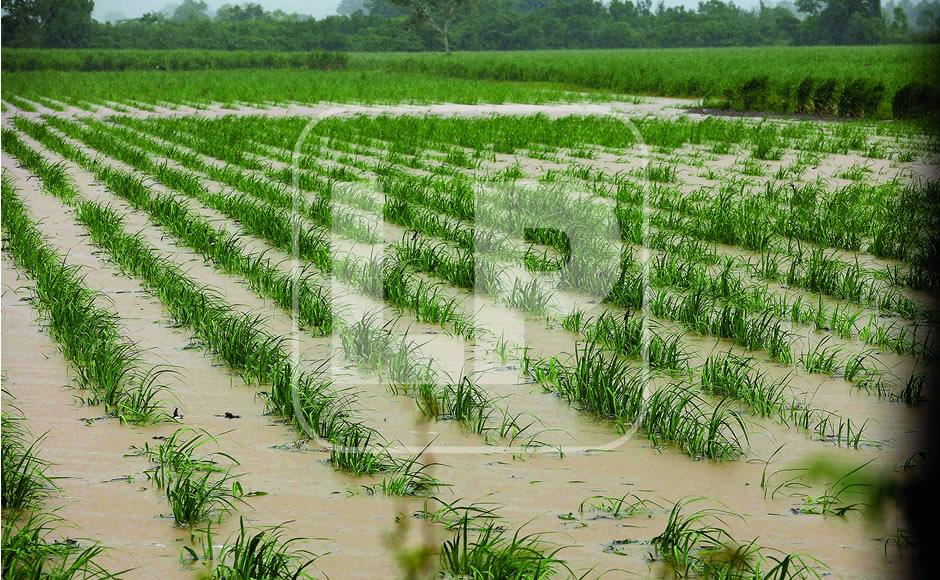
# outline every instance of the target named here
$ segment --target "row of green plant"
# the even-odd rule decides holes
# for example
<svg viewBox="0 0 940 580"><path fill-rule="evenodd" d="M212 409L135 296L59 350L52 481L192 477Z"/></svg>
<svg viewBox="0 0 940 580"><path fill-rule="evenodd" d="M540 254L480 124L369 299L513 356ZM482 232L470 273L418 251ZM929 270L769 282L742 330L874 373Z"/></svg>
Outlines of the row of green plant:
<svg viewBox="0 0 940 580"><path fill-rule="evenodd" d="M231 470L239 462L229 454L219 451L203 455L195 455L206 445L218 443L207 432L184 426L161 441L156 448L152 448L147 442L143 448L132 448L132 455L143 456L152 464L145 470L149 480L164 493L171 508L176 526L192 528L196 525L212 521L221 521L223 517L235 509L236 502L243 502L246 495L236 475Z"/></svg>
<svg viewBox="0 0 940 580"><path fill-rule="evenodd" d="M221 358L249 384L268 385L264 400L270 411L310 427L320 436L332 441L346 442L351 439L366 441L381 439L355 418L353 411L349 408L350 395L333 391L329 380L317 369L310 371L298 368L282 345L283 340L268 333L263 327L262 316L239 312L212 291L197 284L176 265L155 252L141 236L126 233L122 218L111 209L89 201L82 200L74 183L65 173L51 173L53 166L44 161L44 165L33 168L47 190L54 195L64 192L59 199L74 206L76 218L88 231L93 242L107 252L116 265L129 274L140 278L164 305L170 315L179 323L192 331L206 350ZM4 146L14 141L16 134L4 135ZM59 186L58 190L48 190L47 180ZM20 142L23 149L34 155L39 155ZM362 454L374 453L363 449Z"/></svg>
<svg viewBox="0 0 940 580"><path fill-rule="evenodd" d="M478 387L462 380L457 385L441 386L434 384L430 373L419 376L414 372L419 369L408 344L401 343L397 358L380 359L382 366L392 369L394 384L421 382L413 393L422 410L440 419L457 419L478 433L498 432L500 437L518 437L529 428L518 425L519 416L512 416L505 412L501 414L499 427L489 427L489 421L496 411L496 404ZM419 493L440 485L415 458L402 459L385 452L385 445L376 434L354 422L348 427L339 427L331 457L335 465L358 474L389 473L380 485L386 493ZM362 328L372 330L371 326L361 321L347 324L338 316L333 316L331 326L340 332L345 350L357 363L367 362L353 344L361 349L376 348L376 344L388 345L392 339L387 331L368 333L366 344L355 342L355 333ZM131 176L112 168L104 168L96 161L91 164L95 172L104 171L105 184L114 186L107 176L119 176L117 184L136 183L138 187L131 195L119 188L119 195L146 209L161 197L150 197L148 190ZM273 411L290 417L290 400L275 404ZM266 347L277 349L279 341L258 330ZM204 225L195 231L214 231L201 219L193 214L190 225ZM333 401L338 406L344 405L350 394ZM68 152L65 142L60 139L56 148ZM204 248L210 240L197 239L197 245ZM257 328L258 318L253 318L251 328ZM246 260L258 259L251 256L239 254ZM49 133L42 136L49 140L56 136ZM311 418L301 409L305 420ZM346 420L341 416L329 420ZM323 437L331 437L318 430Z"/></svg>
<svg viewBox="0 0 940 580"><path fill-rule="evenodd" d="M554 578L560 573L575 574L558 555L564 548L551 545L538 533L524 533L521 528L512 532L503 523L496 506L473 502L465 504L459 499L448 501L435 497L425 501L422 509L413 515L442 525L452 535L442 543L438 556L441 573L450 577L499 578L525 578L535 580Z"/></svg>
<svg viewBox="0 0 940 580"><path fill-rule="evenodd" d="M393 393L407 395L414 398L422 415L428 419L456 421L469 431L486 437L507 438L514 442L525 437L525 446L537 445L537 433L528 434L534 422L524 425L520 423L522 414L513 414L504 408L467 374L455 379L447 377L441 382L442 371L435 368L433 359L419 357L420 346L405 335L396 338L393 328L397 320L391 319L383 322L376 312L367 312L359 319L343 326L339 331L340 342L345 357L365 369L379 372Z"/></svg>
<svg viewBox="0 0 940 580"><path fill-rule="evenodd" d="M739 291L743 287L750 292L738 291L739 298L747 297L740 302L754 308L770 304L776 316L786 315L798 322L814 322L818 328L835 327L842 336L849 336L856 331L855 323L860 313L837 307L828 312L821 301L816 305L804 307L801 298L792 303L769 292L767 287L756 287L744 283L743 279L731 274L732 264L727 260L717 285L708 289L719 297L727 297L729 290ZM431 206L453 216L464 218L472 212L472 190L459 186L463 181L444 181L434 178L412 178L403 182L389 182L405 191L419 191L418 199L425 201L432 199ZM804 284L817 292L821 285L833 288L844 287L849 289L849 279L858 281L860 269L856 263L854 270L838 270L842 263L828 258L816 250L810 257L808 264L798 280L793 267L785 280L790 284L799 283L802 279L808 281ZM897 337L879 327L872 318L860 333L868 340L877 340L880 344L901 352L910 352L916 347L909 342L914 336L902 329ZM891 306L886 301L894 300L895 308L913 314L914 302L902 297L896 291L890 294L878 294L882 307ZM435 199L427 193L430 189L447 192L443 198ZM468 240L468 235L449 235L449 239ZM673 273L681 271L686 268L674 268L675 264L667 264ZM674 249L675 245L656 242L664 248ZM667 240L666 236L653 236L659 240ZM704 266L697 274L705 276ZM468 191L458 197L455 192ZM717 259L717 255L712 252L709 256ZM834 289L833 294L845 293ZM431 233L441 233L440 229ZM820 280L830 280L826 284Z"/></svg>
<svg viewBox="0 0 940 580"><path fill-rule="evenodd" d="M74 371L77 387L90 394L82 399L88 405L103 405L105 412L124 422L143 424L167 419L160 395L164 388L160 383L162 369L144 369L140 351L135 343L121 333L117 315L101 306L105 298L85 286L81 269L70 265L48 244L15 191L12 182L4 172L2 179L2 220L5 237L4 246L19 269L33 281L34 307L47 318L49 332ZM70 195L61 169L36 156L24 154L22 143L4 129L3 148L5 152L16 156L31 170L49 175L48 187L63 195Z"/></svg>
<svg viewBox="0 0 940 580"><path fill-rule="evenodd" d="M326 233L316 228L308 229L300 228L297 253L303 259L310 262L323 274L330 274L371 296L387 299L398 307L412 310L420 321L452 326L455 331L466 337L472 337L475 330L471 322L461 314L455 299L446 297L436 285L430 284L405 271L393 257L381 256L363 260L351 254L336 258L331 252ZM237 221L244 230L263 239L285 252L294 253L292 225L296 220L286 209L272 206L264 200L248 200L248 194L234 195L208 192L194 175L142 160L147 156L142 152L127 148L119 141L99 132L94 142L110 155L144 171L150 171L166 186L187 195ZM83 140L89 133L66 121L51 121L54 126L72 134L75 139Z"/></svg>
<svg viewBox="0 0 940 580"><path fill-rule="evenodd" d="M527 349L522 356L522 372L537 381L548 391L554 392L571 403L612 421L622 430L635 426L656 445L662 442L675 444L691 456L715 459L735 459L741 455L747 439L747 426L740 414L729 408L728 399L712 405L680 380L654 389L651 375L643 369L631 367L624 360L594 341L577 345L572 357L551 356L547 359L532 357Z"/></svg>
<svg viewBox="0 0 940 580"><path fill-rule="evenodd" d="M858 425L834 412L815 408L807 401L796 398L790 392L790 375L777 380L772 380L754 364L752 359L726 352L710 355L700 370L699 385L704 392L713 396L732 398L739 401L755 414L766 417L773 417L787 425L793 425L816 434L841 446L858 448L863 441L862 437L866 424Z"/></svg>
<svg viewBox="0 0 940 580"><path fill-rule="evenodd" d="M688 361L690 356L681 343L681 334L675 333L663 336L652 327L655 323L640 316L633 316L631 312L625 312L622 317L611 311L607 310L595 318L586 318L583 310L578 310L565 316L561 321L562 327L571 332L582 334L587 341L599 343L623 356L643 360L653 369L661 369L674 374L686 374L689 369Z"/></svg>

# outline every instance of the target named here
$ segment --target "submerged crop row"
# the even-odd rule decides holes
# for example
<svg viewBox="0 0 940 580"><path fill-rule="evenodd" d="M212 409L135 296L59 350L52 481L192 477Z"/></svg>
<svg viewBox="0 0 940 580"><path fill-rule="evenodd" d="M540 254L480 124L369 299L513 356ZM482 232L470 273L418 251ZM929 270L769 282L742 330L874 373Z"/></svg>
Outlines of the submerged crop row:
<svg viewBox="0 0 940 580"><path fill-rule="evenodd" d="M827 326L841 329L846 327L851 334L858 315L850 310L837 308L831 311L820 301L819 305L810 307L801 305L798 300L792 306L788 303L777 304L772 296L768 296L765 290L755 286L754 291L764 292L750 296L745 292L740 295L745 299L738 303L750 309L762 304L770 304L772 316L768 320L784 315L793 317L794 321L805 322L813 322L817 328ZM868 325L861 329L860 334L865 341L873 341L901 352L909 352L914 349L922 350L916 343L911 341L914 337L910 334L905 335L905 329L898 335L870 320ZM729 283L724 274L721 284L708 284L709 292L718 291L716 298L725 298L723 289L735 288L740 293L740 283ZM739 339L746 345L760 344L760 338L756 344L753 338L748 338L743 335ZM670 264L669 271L674 273L678 271ZM541 297L535 304L541 303ZM513 293L518 290L514 286ZM840 334L847 331L839 330ZM663 295L660 299L667 297Z"/></svg>
<svg viewBox="0 0 940 580"><path fill-rule="evenodd" d="M749 308L754 308L761 304L769 304L775 317L783 316L792 317L794 321L803 323L808 322L814 322L820 327L819 320L827 321L831 319L836 320L835 326L841 329L840 334L860 332L867 341L875 341L879 344L903 352L909 352L915 348L920 352L927 352L931 349L918 346L916 342L911 342L913 335L905 335L903 328L899 337L895 331L881 327L878 323L870 320L868 326L855 328L855 322L858 318L858 314L846 309L830 309L821 302L817 305L804 305L801 298L791 305L785 298L781 303L777 296L769 294L766 288L755 286L746 291L740 290L740 283L728 284L726 279L721 285L708 285L712 290L723 288L735 288L736 295L743 299L737 302ZM392 221L407 221L410 225L423 233L443 235L465 247L476 241L472 229L464 231L449 224L442 229L440 220L435 221L433 217L416 221L408 214L386 211L386 216L393 218ZM818 283L813 280L833 280L832 275L828 273L824 276L814 273L818 268L813 264L827 262L825 267L848 280L850 272L842 273L838 269L840 262L820 260L813 258L801 273L799 279L793 276L793 267L786 278L787 283L801 285L800 280L806 280L805 284L816 290ZM895 303L898 309L903 309L906 313L911 311L910 301L906 299L898 299L896 293L877 296L881 306L892 307ZM442 203L433 203L435 209L449 208L448 213L455 212L454 208L465 207L465 203L452 204ZM833 282L826 282L834 293L841 293L842 286L846 286L847 282L835 281L841 286L833 287ZM544 298L540 298L533 303L537 311L544 302ZM464 217L467 212L461 209L455 213L453 217ZM512 304L518 301L510 296L508 304ZM417 201L409 195L409 205ZM399 191L387 186L385 191ZM415 191L413 187L402 190L408 192ZM670 244L662 247L667 248L675 248ZM854 280L858 279L857 273L852 275ZM797 259L790 263L796 264L801 259ZM723 298L722 294L717 294L716 298ZM725 273L722 278L724 280L728 273ZM439 185L445 185L442 180ZM532 255L527 253L526 258ZM855 270L859 269L856 263ZM527 261L527 266L532 265ZM512 293L516 293L515 287ZM149 127L154 124L148 123ZM454 191L451 187L447 189ZM871 285L870 281L866 283Z"/></svg>
<svg viewBox="0 0 940 580"><path fill-rule="evenodd" d="M34 281L35 307L48 318L50 333L75 371L77 386L91 394L84 401L91 405L100 405L123 422L144 423L158 421L166 417L161 399L160 369L143 369L138 347L120 332L117 316L99 305L105 300L83 284L81 270L67 264L44 240L41 232L16 194L12 181L4 174L2 180L4 247L9 252L17 266ZM42 163L37 169L50 175L51 186L65 192L61 181L61 168ZM19 143L4 133L4 151L19 151Z"/></svg>

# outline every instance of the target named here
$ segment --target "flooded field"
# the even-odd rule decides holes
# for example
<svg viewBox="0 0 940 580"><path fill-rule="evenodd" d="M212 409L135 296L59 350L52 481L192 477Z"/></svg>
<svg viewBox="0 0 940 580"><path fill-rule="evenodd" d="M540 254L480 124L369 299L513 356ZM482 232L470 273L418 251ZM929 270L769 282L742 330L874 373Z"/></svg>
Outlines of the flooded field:
<svg viewBox="0 0 940 580"><path fill-rule="evenodd" d="M940 182L937 141L903 123L714 116L678 99L643 98L613 103L394 106L124 103L10 105L3 113L3 438L13 432L36 461L36 496L57 518L44 545L65 564L92 548L95 565L126 578L227 576L252 538L269 538L262 577L455 577L900 577L914 555L909 523L893 501L877 503L885 482L905 481L924 468L923 416L930 397L937 328L935 246Z"/></svg>

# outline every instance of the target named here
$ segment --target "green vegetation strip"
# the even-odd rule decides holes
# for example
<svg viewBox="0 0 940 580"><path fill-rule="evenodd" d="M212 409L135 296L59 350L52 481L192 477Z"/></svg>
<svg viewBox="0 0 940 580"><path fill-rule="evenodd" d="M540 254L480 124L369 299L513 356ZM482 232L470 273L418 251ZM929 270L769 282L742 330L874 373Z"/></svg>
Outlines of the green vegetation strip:
<svg viewBox="0 0 940 580"><path fill-rule="evenodd" d="M2 70L11 72L41 70L84 71L152 70L175 71L215 69L223 70L240 69L291 68L322 69L330 70L346 68L348 56L342 53L318 51L297 52L257 51L229 51L179 50L167 51L74 49L70 50L10 49L4 48Z"/></svg>

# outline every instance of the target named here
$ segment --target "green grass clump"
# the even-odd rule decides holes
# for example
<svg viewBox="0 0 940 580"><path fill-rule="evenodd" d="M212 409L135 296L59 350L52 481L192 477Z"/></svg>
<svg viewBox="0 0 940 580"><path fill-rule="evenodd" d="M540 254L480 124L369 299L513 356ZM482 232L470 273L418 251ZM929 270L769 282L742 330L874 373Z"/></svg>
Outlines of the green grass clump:
<svg viewBox="0 0 940 580"><path fill-rule="evenodd" d="M4 578L40 578L96 580L119 578L121 573L111 573L96 562L96 558L105 550L98 544L78 540L68 541L50 540L55 530L53 525L62 521L50 514L32 513L22 518L8 517L4 514L2 534L3 557L2 566L2 574Z"/></svg>
<svg viewBox="0 0 940 580"><path fill-rule="evenodd" d="M651 368L662 369L668 372L680 374L687 370L689 354L682 349L680 335L676 334L662 336L651 327L651 323L639 317L633 317L629 311L622 318L607 310L595 320L580 323L580 329L587 340L599 342L619 353L632 358L641 359L645 355ZM574 324L574 320L570 320L569 325Z"/></svg>
<svg viewBox="0 0 940 580"><path fill-rule="evenodd" d="M693 498L677 502L671 511L664 530L651 541L657 557L673 568L676 575L737 579L762 578L822 578L820 569L825 567L814 558L795 554L779 554L758 545L755 540L747 543L738 543L726 529L727 523L722 519L736 514L724 510L704 509L689 513L684 512L685 508L698 499Z"/></svg>
<svg viewBox="0 0 940 580"><path fill-rule="evenodd" d="M556 357L545 359L534 359L526 352L522 359L523 372L542 384L544 388L585 409L613 421L622 429L638 421L644 435L655 444L662 442L674 443L691 456L715 459L733 459L741 456L743 444L747 441L747 427L740 415L730 409L725 401L713 406L681 382L657 388L647 395L646 383L650 380L641 369L632 368L621 358L593 342L577 346L572 362L565 362Z"/></svg>
<svg viewBox="0 0 940 580"><path fill-rule="evenodd" d="M230 455L220 452L197 456L197 452L204 446L215 441L207 432L184 427L178 430L161 442L155 450L147 445L136 453L150 459L153 465L147 472L149 477L159 488L163 489L177 525L190 527L215 517L220 517L235 507L235 501L240 499L243 493L236 477L230 473L230 468L221 466L219 460L226 460L237 465L236 461Z"/></svg>
<svg viewBox="0 0 940 580"><path fill-rule="evenodd" d="M766 417L774 415L785 416L788 400L786 394L788 377L777 381L769 381L764 373L755 368L750 360L727 353L723 355L711 355L701 369L700 382L703 391L714 396L731 397L744 403L754 412Z"/></svg>
<svg viewBox="0 0 940 580"><path fill-rule="evenodd" d="M535 580L552 578L563 572L573 573L558 555L564 547L551 547L543 539L541 534L524 534L521 529L511 533L500 522L496 509L477 504L461 505L459 500L448 502L433 498L441 507L432 512L427 504L420 515L435 522L442 523L454 534L442 544L440 554L440 567L443 574L453 577L496 578L523 578Z"/></svg>
<svg viewBox="0 0 940 580"><path fill-rule="evenodd" d="M54 482L47 474L48 463L38 456L37 451L43 437L28 441L28 434L22 424L24 421L22 417L4 412L0 418L2 422L2 436L0 440L2 447L2 489L0 493L3 509L24 509L38 506L45 498L48 492L55 488Z"/></svg>
<svg viewBox="0 0 940 580"><path fill-rule="evenodd" d="M203 541L202 554L189 547L184 547L190 559L194 562L202 561L210 566L210 577L219 580L238 580L258 578L292 580L309 577L304 571L315 563L317 556L306 550L294 548L294 544L301 542L301 538L284 538L285 531L283 526L265 527L252 534L246 527L243 516L239 522L239 533L223 543L221 547L214 545L211 527L207 528Z"/></svg>

